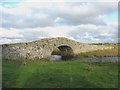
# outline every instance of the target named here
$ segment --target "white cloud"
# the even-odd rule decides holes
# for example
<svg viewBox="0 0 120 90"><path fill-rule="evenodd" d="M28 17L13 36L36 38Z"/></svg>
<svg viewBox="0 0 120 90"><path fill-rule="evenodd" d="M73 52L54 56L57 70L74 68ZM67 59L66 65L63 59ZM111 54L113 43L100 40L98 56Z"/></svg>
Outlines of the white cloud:
<svg viewBox="0 0 120 90"><path fill-rule="evenodd" d="M33 28L21 29L23 30L19 29L12 29L9 31L10 30L5 30L5 32L2 32L1 37L1 38L4 37L2 41L1 39L0 42L1 42L5 39L4 43L6 43L9 41L10 43L17 42L27 42L37 40L43 38L61 37L64 37L72 39L78 41L82 43L96 43L109 42L113 43L117 42L117 37L118 39L117 35L118 35L117 31L115 27L111 25L110 27L109 23L107 26L97 26L93 24L89 24L87 25L70 26L53 26L37 28ZM7 42L5 42L6 40Z"/></svg>
<svg viewBox="0 0 120 90"><path fill-rule="evenodd" d="M81 2L72 2L74 3L64 1L55 3L55 2L45 2L41 2L32 0L27 2L21 3L15 8L10 8L0 7L3 9L0 9L0 13L2 13L2 25L0 29L0 43L6 43L23 42L37 40L42 38L53 37L65 37L73 39L83 43L100 42L115 42L117 41L117 37L118 29L117 30L118 25L117 21L115 22L105 22L104 18L108 17L109 14L114 12L117 11L117 3L109 2L98 2L100 3L95 2L93 3L89 2L85 3L86 2L79 3Z"/></svg>
<svg viewBox="0 0 120 90"><path fill-rule="evenodd" d="M111 2L103 3L74 3L74 5L73 5L69 3L53 3L43 2L39 3L35 2L33 3L27 2L19 5L18 7L14 8L5 8L3 7L0 12L2 12L2 16L3 22L2 26L8 28L30 28L43 27L59 25L71 25L88 24L102 25L106 24L103 19L105 19L100 17L109 13L111 13L116 10L117 10L117 3L109 3ZM15 22L11 23L11 20Z"/></svg>
<svg viewBox="0 0 120 90"><path fill-rule="evenodd" d="M115 27L111 25L110 27L110 25L104 26L98 26L92 25L88 24L90 25L80 25L76 28L77 29L71 32L69 32L68 36L69 34L69 36L74 38L76 40L80 42L87 43L104 43L109 42L110 43L114 43L118 42L118 31Z"/></svg>
<svg viewBox="0 0 120 90"><path fill-rule="evenodd" d="M0 28L0 38L10 38L8 39L12 38L10 39L15 38L13 39L19 38L23 38L23 35L19 33L21 32L14 30L16 29L11 29L9 30L4 28Z"/></svg>
<svg viewBox="0 0 120 90"><path fill-rule="evenodd" d="M2 38L4 39L0 39L0 44L6 44L15 43L19 43L23 41L20 39L12 39Z"/></svg>

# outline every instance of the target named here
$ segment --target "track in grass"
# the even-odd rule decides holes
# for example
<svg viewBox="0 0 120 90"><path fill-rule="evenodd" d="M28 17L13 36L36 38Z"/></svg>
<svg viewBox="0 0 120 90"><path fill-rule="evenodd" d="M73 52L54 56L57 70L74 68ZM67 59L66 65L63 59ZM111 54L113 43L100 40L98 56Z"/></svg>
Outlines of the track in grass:
<svg viewBox="0 0 120 90"><path fill-rule="evenodd" d="M3 61L3 74L2 72L3 78L3 87L9 87L7 88L14 87L20 87L24 88L28 87L35 88L69 88L71 87L76 88L74 87L87 88L93 87L96 88L114 88L118 87L118 63L105 63L85 62L79 62L77 61L73 62L69 61L53 62L42 62L38 61L34 62L28 62L25 64L19 62L11 61Z"/></svg>

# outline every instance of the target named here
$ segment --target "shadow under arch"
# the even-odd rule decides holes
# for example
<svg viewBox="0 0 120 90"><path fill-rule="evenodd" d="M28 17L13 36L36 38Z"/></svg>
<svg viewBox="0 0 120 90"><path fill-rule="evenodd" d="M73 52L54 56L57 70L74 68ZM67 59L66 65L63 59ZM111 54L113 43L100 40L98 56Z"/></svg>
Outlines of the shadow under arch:
<svg viewBox="0 0 120 90"><path fill-rule="evenodd" d="M65 45L60 46L56 47L58 50L56 51L55 47L51 53L51 55L56 55L54 54L58 55L61 55L61 59L64 60L66 60L72 58L74 55L73 49L69 46Z"/></svg>

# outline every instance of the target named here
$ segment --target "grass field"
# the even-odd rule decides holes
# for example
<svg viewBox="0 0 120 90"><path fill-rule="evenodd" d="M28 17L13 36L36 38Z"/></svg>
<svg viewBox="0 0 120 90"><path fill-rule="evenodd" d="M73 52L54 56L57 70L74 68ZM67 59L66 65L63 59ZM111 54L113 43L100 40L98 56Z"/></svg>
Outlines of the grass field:
<svg viewBox="0 0 120 90"><path fill-rule="evenodd" d="M118 63L104 63L86 62L82 62L74 61L76 62L68 61L64 61L46 62L42 62L38 61L34 62L27 62L26 64L20 63L22 62L8 61L3 61L3 74L2 72L3 78L3 87L9 88L13 87L12 88L18 87L17 88L54 88L52 87L57 88L91 88L89 87L96 88L117 88L118 86Z"/></svg>

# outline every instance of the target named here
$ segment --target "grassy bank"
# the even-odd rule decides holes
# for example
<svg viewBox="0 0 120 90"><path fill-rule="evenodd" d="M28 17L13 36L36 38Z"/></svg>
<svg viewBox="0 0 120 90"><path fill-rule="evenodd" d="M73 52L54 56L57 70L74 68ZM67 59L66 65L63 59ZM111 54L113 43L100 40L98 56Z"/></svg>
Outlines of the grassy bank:
<svg viewBox="0 0 120 90"><path fill-rule="evenodd" d="M111 49L97 50L90 52L86 52L78 54L77 57L113 57L120 56L120 51L119 53L120 49L120 44L104 44L104 45L109 47L110 46L115 47Z"/></svg>
<svg viewBox="0 0 120 90"><path fill-rule="evenodd" d="M24 88L28 87L37 88L63 88L61 87L68 88L72 87L81 88L91 88L89 87L98 88L113 88L117 87L118 81L118 64L116 63L102 63L84 62L73 62L69 61L51 62L38 62L40 61L32 62L27 62L25 66L23 63L12 61L3 61L3 87L24 87Z"/></svg>

